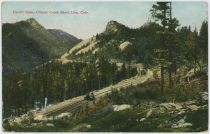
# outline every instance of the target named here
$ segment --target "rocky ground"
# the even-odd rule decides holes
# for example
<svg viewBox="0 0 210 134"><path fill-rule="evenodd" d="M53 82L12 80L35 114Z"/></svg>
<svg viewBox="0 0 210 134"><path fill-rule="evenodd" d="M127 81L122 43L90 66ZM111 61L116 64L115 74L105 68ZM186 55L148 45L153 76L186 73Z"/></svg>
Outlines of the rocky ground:
<svg viewBox="0 0 210 134"><path fill-rule="evenodd" d="M47 118L43 121L39 121L33 120L33 115L29 113L25 114L20 117L15 117L4 120L4 128L8 130L21 131L74 131L72 132L79 131L135 131L143 132L154 131L203 131L207 130L208 120L208 92L200 92L194 100L182 102L158 103L154 101L146 101L136 105L123 104L119 105L114 104L110 103L105 107L93 113L91 113L85 117L74 119L70 113L62 113L54 118Z"/></svg>

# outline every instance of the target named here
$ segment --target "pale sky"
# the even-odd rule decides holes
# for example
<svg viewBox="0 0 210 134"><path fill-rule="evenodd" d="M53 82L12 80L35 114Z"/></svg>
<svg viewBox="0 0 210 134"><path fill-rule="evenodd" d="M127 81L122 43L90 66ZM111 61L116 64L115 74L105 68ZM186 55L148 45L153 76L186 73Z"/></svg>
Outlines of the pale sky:
<svg viewBox="0 0 210 134"><path fill-rule="evenodd" d="M146 22L151 17L150 10L154 2L4 2L2 5L2 23L12 23L23 20L33 17L42 25L46 28L51 29L60 29L73 35L79 38L85 39L93 36L104 31L106 26L107 22L111 20L115 20L123 24L132 28L136 28L139 27ZM191 25L192 28L197 27L198 31L203 21L208 19L208 2L173 2L172 7L173 17L177 18L182 26L187 26ZM36 14L36 11L79 11L86 11L89 13L84 15L78 14L67 14L63 15L59 14L54 15L52 14ZM29 11L27 10L34 11L34 14L14 14L13 11Z"/></svg>

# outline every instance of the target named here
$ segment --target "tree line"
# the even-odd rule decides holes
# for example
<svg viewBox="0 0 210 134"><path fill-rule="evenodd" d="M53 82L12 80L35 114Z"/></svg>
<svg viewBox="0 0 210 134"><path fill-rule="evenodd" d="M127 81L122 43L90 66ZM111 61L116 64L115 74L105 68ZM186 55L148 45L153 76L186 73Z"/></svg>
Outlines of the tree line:
<svg viewBox="0 0 210 134"><path fill-rule="evenodd" d="M3 80L3 112L5 116L12 115L10 114L17 115L27 112L28 110L33 109L35 102L41 102L42 105L44 105L44 98L47 97L50 104L58 102L78 96L83 95L91 91L99 89L116 83L124 79L134 76L137 72L135 68L129 68L123 65L119 68L115 63L110 63L105 57L101 56L89 63L75 62L63 64L59 61L54 61L50 63L41 65L32 72L27 74L22 71L17 71L14 75Z"/></svg>
<svg viewBox="0 0 210 134"><path fill-rule="evenodd" d="M157 35L156 46L154 49L154 55L156 55L154 59L155 63L160 66L161 76L161 94L164 94L164 85L165 80L164 75L168 71L168 87L173 87L172 75L176 73L177 68L181 66L186 66L189 68L195 68L193 69L199 68L199 71L202 71L202 67L207 64L208 48L208 25L207 21L203 21L199 35L197 29L192 32L190 27L183 27L178 30L179 22L176 18L172 16L172 2L158 2L153 5L150 11L154 20L160 25L160 30L156 31Z"/></svg>

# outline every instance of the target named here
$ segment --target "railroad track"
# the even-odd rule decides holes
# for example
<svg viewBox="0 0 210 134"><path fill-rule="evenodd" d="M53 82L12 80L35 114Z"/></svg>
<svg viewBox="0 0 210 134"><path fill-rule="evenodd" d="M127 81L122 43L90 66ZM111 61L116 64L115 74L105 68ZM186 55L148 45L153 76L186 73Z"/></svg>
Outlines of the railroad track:
<svg viewBox="0 0 210 134"><path fill-rule="evenodd" d="M52 116L57 115L65 111L66 112L70 112L78 109L85 104L88 104L88 101L86 100L82 100L80 101L70 105L68 105L60 109L55 109L57 110L51 111L50 112L43 114L46 116Z"/></svg>
<svg viewBox="0 0 210 134"><path fill-rule="evenodd" d="M40 112L40 114L42 114L45 116L54 116L59 114L63 112L72 112L77 110L86 105L88 105L89 101L90 102L92 101L85 100L85 95L81 95L83 96L80 96L67 100L63 102L58 103L48 107ZM110 94L114 88L114 90L119 90L119 89L128 87L132 85L135 86L143 83L149 79L153 77L153 73L150 71L148 71L147 75L140 77L138 76L137 78L136 76L129 79L127 79L117 83L117 84L106 87L100 90L95 90L91 92L94 94L95 99L99 99L102 98L108 94Z"/></svg>

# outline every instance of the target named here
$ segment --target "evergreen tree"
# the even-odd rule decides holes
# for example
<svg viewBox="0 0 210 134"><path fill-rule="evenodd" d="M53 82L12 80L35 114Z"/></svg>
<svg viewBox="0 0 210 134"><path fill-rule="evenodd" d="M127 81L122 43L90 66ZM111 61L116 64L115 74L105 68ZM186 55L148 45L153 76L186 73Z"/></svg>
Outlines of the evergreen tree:
<svg viewBox="0 0 210 134"><path fill-rule="evenodd" d="M203 62L206 63L208 62L208 22L206 21L205 20L202 24L200 31L199 38L199 45L202 52Z"/></svg>
<svg viewBox="0 0 210 134"><path fill-rule="evenodd" d="M153 5L151 10L152 16L155 20L156 21L160 22L161 26L161 31L158 31L158 33L160 38L159 43L160 43L159 46L155 51L157 54L158 52L158 58L156 60L159 65L160 63L161 73L161 93L163 96L164 90L164 70L166 63L167 65L166 56L167 51L166 42L166 31L169 24L169 20L170 20L169 16L170 10L169 2L157 2L157 3Z"/></svg>

